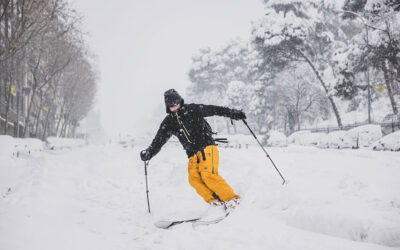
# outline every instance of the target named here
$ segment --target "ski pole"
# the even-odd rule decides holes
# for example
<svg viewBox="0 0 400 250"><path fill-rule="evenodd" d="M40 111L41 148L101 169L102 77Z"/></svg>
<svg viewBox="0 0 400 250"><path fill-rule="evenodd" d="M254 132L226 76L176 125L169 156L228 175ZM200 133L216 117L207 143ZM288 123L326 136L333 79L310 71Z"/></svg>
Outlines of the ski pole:
<svg viewBox="0 0 400 250"><path fill-rule="evenodd" d="M279 170L278 169L274 163L270 156L260 142L256 136L247 123L246 120L243 119L244 124L247 126L251 133L257 141L258 143L265 153L267 157L268 158L269 158L274 167L277 171L281 177L283 181L282 185L284 185L286 181Z"/></svg>
<svg viewBox="0 0 400 250"><path fill-rule="evenodd" d="M148 161L146 161L144 162L145 172L146 188L147 201L148 207L148 212L151 213L150 209L149 198L148 182L147 177L147 171Z"/></svg>

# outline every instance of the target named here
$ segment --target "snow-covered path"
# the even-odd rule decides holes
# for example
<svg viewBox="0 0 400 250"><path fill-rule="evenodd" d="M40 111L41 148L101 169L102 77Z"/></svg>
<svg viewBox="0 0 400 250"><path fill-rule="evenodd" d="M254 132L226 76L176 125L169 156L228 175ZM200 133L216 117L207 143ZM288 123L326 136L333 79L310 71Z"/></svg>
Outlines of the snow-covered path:
<svg viewBox="0 0 400 250"><path fill-rule="evenodd" d="M220 224L193 229L190 224L183 224L168 230L156 229L153 224L156 219L177 216L196 216L208 207L189 185L187 179L187 159L180 146L170 143L150 162L149 173L150 200L152 215L147 213L143 164L138 157L141 146L137 146L134 150L116 145L106 146L92 146L60 151L46 151L14 158L0 155L0 250L52 249L254 249L400 249L400 153L386 152L375 152L367 149L357 150L324 150L308 147L268 148L272 158L288 181L288 185L282 186L280 177L258 147L253 145L248 149L220 149L220 173L243 198L241 207Z"/></svg>

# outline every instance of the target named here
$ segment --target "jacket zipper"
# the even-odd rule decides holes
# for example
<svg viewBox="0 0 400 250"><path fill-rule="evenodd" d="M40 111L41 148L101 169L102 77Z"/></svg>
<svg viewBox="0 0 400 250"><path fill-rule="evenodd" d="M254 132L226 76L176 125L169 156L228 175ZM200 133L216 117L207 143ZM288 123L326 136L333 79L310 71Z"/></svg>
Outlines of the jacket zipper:
<svg viewBox="0 0 400 250"><path fill-rule="evenodd" d="M193 144L194 143L190 141L189 137L190 135L186 128L179 118L178 113L177 115L177 111L175 114L179 125L181 126L182 129L183 127L183 131L186 138L189 143Z"/></svg>

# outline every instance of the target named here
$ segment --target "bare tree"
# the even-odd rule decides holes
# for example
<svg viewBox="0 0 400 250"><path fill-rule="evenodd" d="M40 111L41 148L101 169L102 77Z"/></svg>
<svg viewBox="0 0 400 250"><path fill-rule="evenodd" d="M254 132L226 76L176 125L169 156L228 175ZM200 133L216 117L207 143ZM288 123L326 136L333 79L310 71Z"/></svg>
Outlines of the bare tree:
<svg viewBox="0 0 400 250"><path fill-rule="evenodd" d="M320 114L327 113L323 112L326 107L326 99L323 90L318 85L318 81L312 74L304 74L307 65L301 64L296 65L292 65L288 68L280 73L274 80L276 86L274 92L277 97L279 107L284 107L286 117L284 117L288 123L289 127L289 134L300 129L303 122L302 119L314 121Z"/></svg>
<svg viewBox="0 0 400 250"><path fill-rule="evenodd" d="M0 3L0 23L3 28L0 32L0 62L14 55L26 46L32 39L41 34L49 25L60 7L66 4L58 0L51 1L47 0L32 0L28 1L24 0L2 0Z"/></svg>
<svg viewBox="0 0 400 250"><path fill-rule="evenodd" d="M43 98L43 95L36 96L38 92L45 91L57 75L62 74L63 71L71 61L74 56L73 49L75 45L72 43L75 33L74 34L75 25L78 19L69 20L72 23L62 23L60 20L64 19L60 17L59 18L55 18L52 24L47 26L46 32L39 36L30 44L27 63L29 72L32 76L33 79L31 87L32 91L29 102L29 106L25 120L25 124L30 124L31 120L32 109L38 100L39 104L39 108ZM24 136L28 136L29 126L25 126ZM40 109L39 109L35 119L40 119Z"/></svg>
<svg viewBox="0 0 400 250"><path fill-rule="evenodd" d="M87 113L90 108L94 98L97 78L89 60L89 54L84 44L83 36L79 26L81 17L71 8L66 0L0 0L0 112L5 115L6 125L1 132L7 133L9 110L17 109L17 122L22 106L22 98L27 105L23 135L29 137L31 133L43 139L49 134L56 134L62 120L62 130L65 135L68 127L76 127L78 123ZM23 86L30 92L24 92L25 97L21 98ZM74 75L74 80L69 76ZM76 92L70 90L76 88Z"/></svg>

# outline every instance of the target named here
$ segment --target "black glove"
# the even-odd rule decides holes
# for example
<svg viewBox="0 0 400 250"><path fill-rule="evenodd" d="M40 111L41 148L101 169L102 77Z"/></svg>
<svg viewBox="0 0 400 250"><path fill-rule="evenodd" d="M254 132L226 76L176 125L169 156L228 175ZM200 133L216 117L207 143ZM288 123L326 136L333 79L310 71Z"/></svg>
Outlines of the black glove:
<svg viewBox="0 0 400 250"><path fill-rule="evenodd" d="M244 112L240 110L232 109L231 116L229 116L233 119L238 120L242 120L247 118Z"/></svg>
<svg viewBox="0 0 400 250"><path fill-rule="evenodd" d="M151 159L151 155L149 150L144 150L140 152L140 156L143 161L147 161Z"/></svg>

